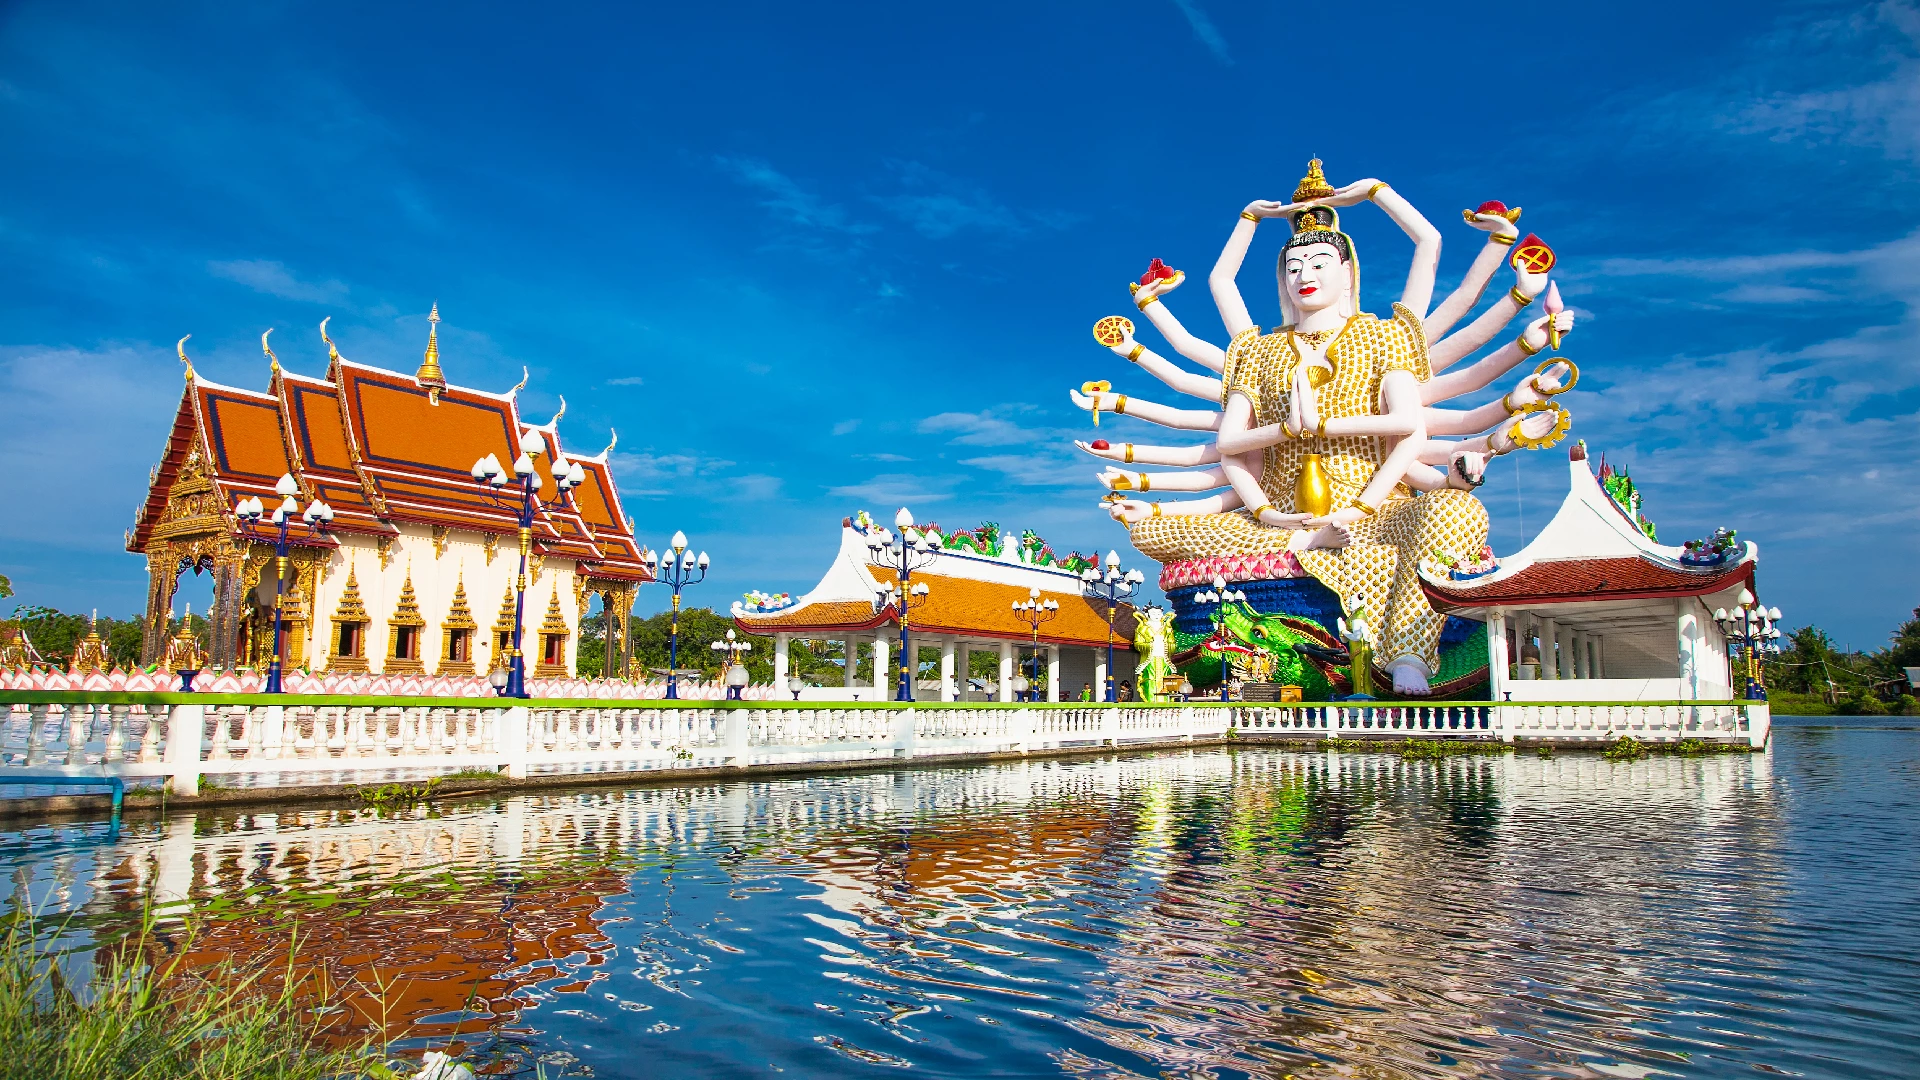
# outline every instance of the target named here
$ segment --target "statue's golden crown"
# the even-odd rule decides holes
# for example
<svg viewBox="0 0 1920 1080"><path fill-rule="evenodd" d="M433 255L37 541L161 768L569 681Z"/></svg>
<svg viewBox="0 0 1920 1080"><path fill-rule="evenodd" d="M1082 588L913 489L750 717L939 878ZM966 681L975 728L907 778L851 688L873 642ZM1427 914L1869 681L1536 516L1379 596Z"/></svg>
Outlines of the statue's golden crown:
<svg viewBox="0 0 1920 1080"><path fill-rule="evenodd" d="M1296 187L1292 201L1296 203L1328 198L1336 194L1336 189L1327 182L1323 172L1321 159L1314 158L1309 161L1308 171Z"/></svg>

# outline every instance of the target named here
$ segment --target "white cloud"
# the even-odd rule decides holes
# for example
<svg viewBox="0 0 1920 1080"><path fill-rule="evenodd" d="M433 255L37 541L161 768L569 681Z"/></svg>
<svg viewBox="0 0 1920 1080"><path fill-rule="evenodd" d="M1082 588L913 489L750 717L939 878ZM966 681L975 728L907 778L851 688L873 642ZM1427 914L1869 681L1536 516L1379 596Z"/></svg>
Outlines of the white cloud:
<svg viewBox="0 0 1920 1080"><path fill-rule="evenodd" d="M939 489L949 483L943 478L931 478L909 474L880 474L860 483L829 488L827 494L833 498L857 501L870 508L877 506L883 507L908 506L951 499L951 493ZM888 521L892 515L885 515Z"/></svg>
<svg viewBox="0 0 1920 1080"><path fill-rule="evenodd" d="M715 162L741 182L760 191L763 196L761 205L796 225L859 235L879 231L877 226L855 220L843 206L829 201L809 191L765 161L751 158L717 157Z"/></svg>
<svg viewBox="0 0 1920 1080"><path fill-rule="evenodd" d="M977 446L995 446L1014 445L1033 441L1034 435L1016 424L993 415L991 410L979 413L949 412L934 415L919 422L916 429L920 434L951 435L949 442L960 445Z"/></svg>
<svg viewBox="0 0 1920 1080"><path fill-rule="evenodd" d="M644 377L638 376L629 376L607 380L606 386L636 386L643 385L645 381Z"/></svg>
<svg viewBox="0 0 1920 1080"><path fill-rule="evenodd" d="M299 280L281 262L268 260L209 261L208 270L213 276L240 284L261 293L293 301L337 304L346 300L349 290L345 284L336 280L313 282Z"/></svg>
<svg viewBox="0 0 1920 1080"><path fill-rule="evenodd" d="M1219 30L1195 0L1174 0L1175 4L1189 23L1197 39L1223 64L1232 65L1233 61L1228 51L1227 43Z"/></svg>
<svg viewBox="0 0 1920 1080"><path fill-rule="evenodd" d="M841 436L849 434L855 431L862 422L858 419L846 419L833 424L831 431L834 436Z"/></svg>
<svg viewBox="0 0 1920 1080"><path fill-rule="evenodd" d="M1876 148L1893 159L1920 159L1920 59L1913 50L1920 44L1920 12L1908 3L1882 2L1837 20L1796 26L1776 39L1797 64L1822 53L1844 55L1847 61L1822 63L1814 70L1879 76L1846 84L1770 93L1731 110L1724 125L1736 133L1763 135L1775 141L1808 144L1838 143Z"/></svg>

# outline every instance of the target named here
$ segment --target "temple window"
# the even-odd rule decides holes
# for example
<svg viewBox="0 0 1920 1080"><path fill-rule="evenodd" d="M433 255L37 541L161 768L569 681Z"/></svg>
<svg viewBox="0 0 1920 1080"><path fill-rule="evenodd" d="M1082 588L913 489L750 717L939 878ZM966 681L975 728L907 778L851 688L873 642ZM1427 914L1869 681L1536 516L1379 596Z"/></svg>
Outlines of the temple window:
<svg viewBox="0 0 1920 1080"><path fill-rule="evenodd" d="M418 628L410 626L395 627L394 635L393 658L404 660L419 660Z"/></svg>
<svg viewBox="0 0 1920 1080"><path fill-rule="evenodd" d="M541 645L540 657L534 672L535 677L565 677L572 674L568 667L567 644L572 631L565 622L559 603L559 582L555 581L545 617L539 629Z"/></svg>
<svg viewBox="0 0 1920 1080"><path fill-rule="evenodd" d="M472 659L471 652L471 630L447 630L446 660L456 663L470 663Z"/></svg>
<svg viewBox="0 0 1920 1080"><path fill-rule="evenodd" d="M362 673L369 671L365 653L365 632L370 620L358 589L356 572L350 567L348 582L332 619L333 631L327 671Z"/></svg>
<svg viewBox="0 0 1920 1080"><path fill-rule="evenodd" d="M390 634L387 655L383 668L384 674L425 674L421 646L421 638L425 628L425 621L420 612L409 568L398 599L395 612L388 620Z"/></svg>
<svg viewBox="0 0 1920 1080"><path fill-rule="evenodd" d="M473 618L464 588L463 575L457 579L455 593L447 617L442 621L443 639L440 659L434 673L438 676L476 675L473 663L473 638L478 626Z"/></svg>

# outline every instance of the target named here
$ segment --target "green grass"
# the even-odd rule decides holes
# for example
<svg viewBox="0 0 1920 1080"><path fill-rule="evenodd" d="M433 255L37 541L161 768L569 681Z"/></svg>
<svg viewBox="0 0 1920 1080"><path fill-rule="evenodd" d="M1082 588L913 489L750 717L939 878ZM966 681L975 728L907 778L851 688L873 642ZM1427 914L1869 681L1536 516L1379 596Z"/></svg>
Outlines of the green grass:
<svg viewBox="0 0 1920 1080"><path fill-rule="evenodd" d="M498 770L478 767L468 767L439 777L443 781L501 780L505 778L504 774Z"/></svg>
<svg viewBox="0 0 1920 1080"><path fill-rule="evenodd" d="M1398 741L1385 740L1328 738L1318 743L1321 750L1348 753L1383 753L1396 752L1405 760L1436 760L1447 757L1467 755L1498 755L1512 752L1512 745L1501 742L1471 740L1420 740L1406 739Z"/></svg>
<svg viewBox="0 0 1920 1080"><path fill-rule="evenodd" d="M61 973L56 950L36 941L31 921L16 915L0 938L0 1080L311 1080L390 1075L369 1042L343 1046L331 1043L310 1008L299 1000L288 978L269 990L266 967L245 971L235 965L193 975L182 965L183 948L158 965L145 963L151 938L143 933L124 943L98 950L95 971L84 990L75 990Z"/></svg>
<svg viewBox="0 0 1920 1080"><path fill-rule="evenodd" d="M1673 743L1644 743L1629 736L1622 736L1603 750L1601 755L1607 760L1629 762L1657 754L1673 756L1706 756L1725 753L1741 753L1758 752L1747 743L1715 742L1698 739L1683 739Z"/></svg>

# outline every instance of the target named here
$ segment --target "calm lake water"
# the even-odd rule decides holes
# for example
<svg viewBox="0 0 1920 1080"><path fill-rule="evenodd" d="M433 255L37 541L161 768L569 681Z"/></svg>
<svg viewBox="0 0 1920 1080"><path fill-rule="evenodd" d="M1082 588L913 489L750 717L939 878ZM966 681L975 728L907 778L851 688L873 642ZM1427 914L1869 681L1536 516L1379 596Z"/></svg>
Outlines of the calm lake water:
<svg viewBox="0 0 1920 1080"><path fill-rule="evenodd" d="M0 832L1 893L64 925L82 968L96 945L133 925L146 895L163 905L157 948L186 948L191 965L284 954L296 926L304 964L329 972L346 1007L384 1018L402 1050L462 1043L470 1057L511 1072L608 1077L922 1074L1063 1077L1920 1076L1920 725L1908 719L1779 720L1770 753L1612 764L1585 753L1404 763L1393 755L1238 750L503 798L380 817L366 811L202 814L132 821L114 842L97 823Z"/></svg>

